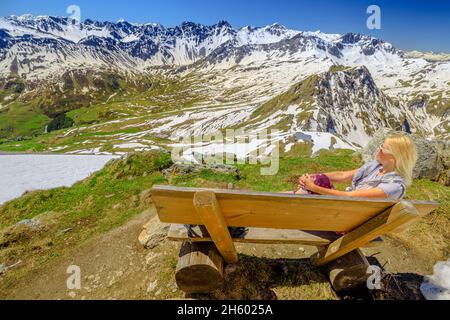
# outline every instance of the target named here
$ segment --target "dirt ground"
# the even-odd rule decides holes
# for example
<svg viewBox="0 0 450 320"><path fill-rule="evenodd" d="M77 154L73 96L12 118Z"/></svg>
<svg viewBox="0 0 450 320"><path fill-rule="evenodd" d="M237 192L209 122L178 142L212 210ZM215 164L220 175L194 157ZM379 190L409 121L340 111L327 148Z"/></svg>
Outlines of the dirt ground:
<svg viewBox="0 0 450 320"><path fill-rule="evenodd" d="M207 295L187 296L177 288L174 277L180 243L164 241L154 249L145 249L137 240L143 225L155 215L155 210L146 210L121 227L81 245L65 256L52 261L42 268L26 275L5 292L0 293L1 299L153 299L186 298L215 299L345 299L360 298L361 293L342 296L335 294L325 276L309 264L309 256L317 250L313 247L292 245L266 245L236 244L240 260L237 265L226 269L226 283L222 289ZM422 298L418 289L424 275L432 273L432 268L435 262L408 247L402 246L400 241L388 236L380 247L363 249L370 262L384 267L390 274L386 281L397 292L389 297L398 298L418 299ZM66 283L69 276L67 270L70 265L80 266L81 275L81 290L68 290ZM363 293L361 298L373 298L372 294Z"/></svg>

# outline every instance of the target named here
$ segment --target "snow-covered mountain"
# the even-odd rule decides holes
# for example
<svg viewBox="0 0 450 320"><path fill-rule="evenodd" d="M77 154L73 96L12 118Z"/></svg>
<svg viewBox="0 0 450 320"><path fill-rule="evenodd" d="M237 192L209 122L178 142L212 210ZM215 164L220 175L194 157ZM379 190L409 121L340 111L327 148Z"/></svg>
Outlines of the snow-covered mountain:
<svg viewBox="0 0 450 320"><path fill-rule="evenodd" d="M166 28L158 24L133 24L123 21L115 23L86 20L80 23L66 18L24 15L0 18L1 57L2 61L0 72L4 74L12 69L23 75L31 76L30 72L40 76L45 76L53 73L48 70L55 68L54 64L64 63L67 67L79 64L102 67L111 66L140 71L149 66L172 65L188 65L207 56L227 42L231 42L236 46L251 44L264 44L273 43L297 35L299 31L289 30L278 24L261 28L245 27L239 30L234 30L225 20L211 26L205 26L190 22L184 22L179 26L172 28ZM39 69L46 69L47 71L33 72ZM45 55L45 61L39 58Z"/></svg>
<svg viewBox="0 0 450 320"><path fill-rule="evenodd" d="M385 41L369 36L355 33L341 34L291 30L279 24L256 28L248 26L236 30L224 20L210 26L189 22L170 28L154 23L138 24L121 21L116 23L87 20L82 22L60 17L22 15L0 18L0 79L21 78L25 84L24 95L32 91L31 99L42 94L42 88L56 88L52 94L65 96L73 89L72 95L92 95L93 91L100 92L104 85L98 86L98 81L91 81L89 77L101 77L106 74L114 74L125 79L155 75L178 79L197 79L197 90L209 97L197 110L219 111L219 118L209 116L205 120L199 115L203 128L218 129L244 122L248 125L268 126L274 113L286 111L302 115L296 130L313 130L334 133L358 145L364 145L378 126L403 127L426 135L446 137L450 131L450 61L443 59L425 59L423 55L404 53ZM306 82L314 85L314 101L305 99L299 105L302 110L293 109L293 105L277 105L271 116L254 112L265 109L275 97L285 96L293 85ZM74 76L83 78L84 87L73 88ZM114 88L107 91L108 95L113 94ZM65 112L63 108L56 111Z"/></svg>
<svg viewBox="0 0 450 320"><path fill-rule="evenodd" d="M314 52L324 57L355 60L361 56L372 56L380 53L385 60L398 53L390 44L374 38L357 34L324 34L320 32L305 32L290 30L279 24L258 28L247 26L237 30L224 20L210 27L190 22L185 22L173 28L166 28L158 24L134 24L122 21L116 23L87 20L79 23L69 18L25 15L0 18L1 58L2 62L0 72L4 74L12 69L24 76L45 75L44 69L51 69L57 64L63 63L69 66L82 63L103 66L125 67L142 71L145 67L165 65L189 65L208 57L206 63L219 64L225 60L230 61L227 65L259 59L270 53L271 58L286 59L304 53Z"/></svg>
<svg viewBox="0 0 450 320"><path fill-rule="evenodd" d="M366 66L382 89L392 89L395 94L423 90L447 90L450 71L450 61L431 62L415 55L406 54L396 49L390 44L370 36L351 33L342 35L290 30L279 24L258 28L247 26L237 30L224 20L210 26L187 22L172 28L166 28L158 23L138 24L121 21L116 23L87 20L79 23L66 17L57 17L24 15L0 18L0 75L5 76L12 72L29 79L39 79L52 77L72 68L112 68L127 72L145 72L154 67L169 66L192 66L206 70L215 69L227 69L237 66L248 66L279 71L281 66L284 79L285 69L294 70L297 78L327 70L331 65Z"/></svg>

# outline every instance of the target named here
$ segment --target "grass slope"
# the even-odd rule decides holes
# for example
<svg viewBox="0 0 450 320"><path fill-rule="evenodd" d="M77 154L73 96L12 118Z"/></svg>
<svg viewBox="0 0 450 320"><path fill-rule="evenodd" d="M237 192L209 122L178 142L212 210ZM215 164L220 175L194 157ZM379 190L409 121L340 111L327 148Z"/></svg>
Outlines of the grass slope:
<svg viewBox="0 0 450 320"><path fill-rule="evenodd" d="M299 145L288 153L281 155L279 173L274 176L260 176L260 165L237 165L241 174L240 179L231 174L220 174L207 170L192 174L170 177L166 180L161 171L172 164L170 154L158 152L135 153L126 158L111 161L100 171L69 188L65 187L42 191L33 191L7 203L0 207L0 263L10 265L20 260L20 264L0 278L0 293L13 290L16 282L25 276L42 269L55 258L67 256L78 247L92 239L122 225L151 206L151 199L149 189L153 184L170 184L180 186L226 188L230 182L235 188L278 192L292 189L292 182L295 177L306 172L322 172L351 169L362 165L351 151L340 150L335 152L323 151L316 158L311 158L306 146ZM440 202L439 209L411 227L408 231L395 236L395 240L427 257L431 268L436 260L445 258L450 252L448 245L450 238L450 194L447 187L427 180L416 180L408 190L407 199L434 199ZM297 291L295 297L332 299L336 297L327 285L312 280L311 284L298 289L292 279L276 283L281 286L280 295L285 298ZM237 273L236 281L245 282L246 277L264 278L273 274L278 267L272 265L274 261L254 259L251 249L239 248L243 254L243 261L259 270L257 274L248 275L244 269ZM15 224L21 220L33 218L41 221L41 227L35 229ZM161 262L164 266L165 273L171 274L176 265L176 258ZM292 261L285 261L292 264L292 268L306 268L305 264ZM265 297L244 292L244 285L239 297ZM180 293L163 292L162 297L176 297ZM338 185L338 189L343 189L346 185ZM255 280L254 285L259 288L260 284ZM159 248L155 252L167 250ZM218 294L217 298L224 297Z"/></svg>
<svg viewBox="0 0 450 320"><path fill-rule="evenodd" d="M172 79L158 76L130 78L123 76L105 73L85 73L81 72L65 73L59 83L54 84L38 85L33 90L20 93L13 87L0 84L0 151L40 151L67 143L72 144L77 141L61 141L54 138L68 131L67 128L49 133L45 133L45 128L58 116L65 115L73 124L71 129L93 126L116 120L122 120L120 124L115 123L103 125L101 129L92 129L92 133L117 133L119 126L134 125L135 132L148 130L145 121L162 112L178 112L204 100L206 96L198 80L190 78L184 79Z"/></svg>

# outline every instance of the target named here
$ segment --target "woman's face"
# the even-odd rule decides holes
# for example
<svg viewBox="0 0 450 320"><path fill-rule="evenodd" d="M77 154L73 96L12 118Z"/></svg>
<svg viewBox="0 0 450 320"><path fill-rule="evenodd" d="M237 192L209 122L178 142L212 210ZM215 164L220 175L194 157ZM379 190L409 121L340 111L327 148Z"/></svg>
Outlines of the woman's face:
<svg viewBox="0 0 450 320"><path fill-rule="evenodd" d="M395 164L395 159L389 148L389 144L385 141L380 147L378 150L376 157L376 160L383 165L386 164Z"/></svg>

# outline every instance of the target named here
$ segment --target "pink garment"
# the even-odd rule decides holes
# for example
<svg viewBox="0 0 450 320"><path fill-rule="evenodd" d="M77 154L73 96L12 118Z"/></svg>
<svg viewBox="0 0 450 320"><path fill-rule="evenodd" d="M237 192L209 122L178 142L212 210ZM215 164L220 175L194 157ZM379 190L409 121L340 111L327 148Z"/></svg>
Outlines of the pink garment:
<svg viewBox="0 0 450 320"><path fill-rule="evenodd" d="M316 175L312 175L313 180L315 185L325 188L330 189L335 189L330 179L324 174L314 174ZM318 194L311 191L301 188L303 194Z"/></svg>

